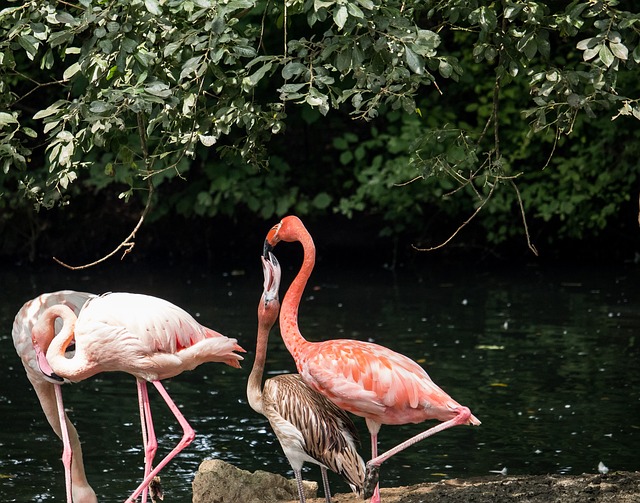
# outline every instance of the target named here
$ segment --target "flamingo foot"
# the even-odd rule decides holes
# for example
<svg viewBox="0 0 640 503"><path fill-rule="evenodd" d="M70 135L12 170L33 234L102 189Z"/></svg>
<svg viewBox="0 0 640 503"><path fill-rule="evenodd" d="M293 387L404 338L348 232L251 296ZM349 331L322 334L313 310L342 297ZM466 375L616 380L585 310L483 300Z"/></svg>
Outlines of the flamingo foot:
<svg viewBox="0 0 640 503"><path fill-rule="evenodd" d="M379 474L380 466L371 464L369 461L366 465L365 477L364 481L363 490L364 499L366 500L373 497L376 488L378 484L379 478Z"/></svg>

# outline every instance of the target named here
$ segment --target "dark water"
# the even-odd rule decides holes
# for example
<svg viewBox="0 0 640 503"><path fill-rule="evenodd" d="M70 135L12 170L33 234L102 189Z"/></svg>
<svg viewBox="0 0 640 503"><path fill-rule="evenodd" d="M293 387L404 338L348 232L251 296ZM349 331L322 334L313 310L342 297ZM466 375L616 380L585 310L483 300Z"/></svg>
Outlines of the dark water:
<svg viewBox="0 0 640 503"><path fill-rule="evenodd" d="M597 266L547 269L539 267L478 268L424 267L424 271L394 273L366 268L338 271L323 263L314 274L299 314L302 331L309 340L344 337L374 340L412 357L426 367L433 379L457 400L468 407L484 422L479 428L459 427L441 433L394 457L381 468L383 485L396 486L445 478L481 475L506 468L509 474L567 473L596 472L600 461L613 470L640 470L640 346L636 335L640 332L640 269L631 265L608 269ZM13 317L23 302L43 292L67 288L96 292L127 291L147 293L166 298L196 315L200 322L236 338L249 352L241 371L211 363L164 383L197 433L195 441L161 472L167 502L191 501L191 482L201 460L218 457L250 471L258 469L292 475L267 422L248 407L245 396L246 379L253 359L257 305L262 285L260 266L248 271L187 270L170 267L145 270L141 265L117 265L75 274L55 267L37 273L20 268L0 270L0 419L0 501L37 502L65 501L60 442L48 426L13 347L10 334ZM123 501L140 482L143 458L134 378L124 374L104 374L63 389L69 413L83 440L88 477L102 502ZM159 443L158 458L168 452L181 437L181 430L152 386L150 392ZM270 341L268 370L276 373L295 369L276 331ZM383 451L425 428L426 424L382 428L380 438ZM356 417L356 424L362 428L363 457L368 457L369 445L364 422ZM346 492L349 487L333 477L333 491ZM285 286L294 275L282 258ZM318 469L309 466L304 477L319 480Z"/></svg>

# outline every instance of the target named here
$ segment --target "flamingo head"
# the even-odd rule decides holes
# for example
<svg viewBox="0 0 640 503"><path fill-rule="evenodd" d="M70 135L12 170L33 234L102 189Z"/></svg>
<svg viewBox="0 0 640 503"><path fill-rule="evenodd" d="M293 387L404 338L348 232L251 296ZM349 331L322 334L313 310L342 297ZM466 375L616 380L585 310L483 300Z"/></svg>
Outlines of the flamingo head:
<svg viewBox="0 0 640 503"><path fill-rule="evenodd" d="M261 257L264 278L263 291L263 295L265 303L268 303L274 300L278 301L279 298L278 293L281 277L281 268L279 263L274 254L268 251L267 257Z"/></svg>
<svg viewBox="0 0 640 503"><path fill-rule="evenodd" d="M267 257L261 257L264 278L263 293L258 309L258 317L271 327L274 324L277 318L280 307L278 292L281 278L281 268L275 256L269 251Z"/></svg>
<svg viewBox="0 0 640 503"><path fill-rule="evenodd" d="M58 375L53 371L46 356L48 350L53 339L61 330L60 318L64 315L71 316L71 319L75 320L75 315L70 307L63 303L47 308L32 328L31 333L31 338L37 366L45 380L54 384L61 384L69 381ZM75 350L73 331L76 321L72 321L66 325L69 336L65 336L68 340L63 352L65 357L73 357Z"/></svg>
<svg viewBox="0 0 640 503"><path fill-rule="evenodd" d="M268 253L281 241L290 242L299 241L301 233L302 234L307 232L301 220L297 217L292 215L284 218L277 224L272 227L268 233L265 240L263 254L266 259Z"/></svg>
<svg viewBox="0 0 640 503"><path fill-rule="evenodd" d="M46 352L48 348L50 341L43 338L36 326L32 331L32 342L35 355L36 356L35 361L44 379L49 382L55 384L62 384L65 380L53 372L46 357Z"/></svg>

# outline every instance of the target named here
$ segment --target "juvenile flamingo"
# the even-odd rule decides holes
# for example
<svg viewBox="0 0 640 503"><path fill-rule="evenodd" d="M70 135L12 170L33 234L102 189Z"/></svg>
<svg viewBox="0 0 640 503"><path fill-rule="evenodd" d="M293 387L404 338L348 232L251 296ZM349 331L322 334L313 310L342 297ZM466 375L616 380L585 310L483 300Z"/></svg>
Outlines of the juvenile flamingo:
<svg viewBox="0 0 640 503"><path fill-rule="evenodd" d="M309 342L301 335L298 325L298 309L302 295L315 263L315 247L311 236L298 217L288 216L270 230L267 235L264 246L265 256L280 241L301 243L304 251L303 264L284 297L280 317L281 334L302 378L308 385L328 398L339 407L354 414L365 418L371 439L372 459L368 462L365 479L364 496L375 503L380 501L378 478L380 465L395 454L424 439L447 428L463 424L480 425L479 421L468 408L459 404L433 382L424 369L410 358L377 344L349 339L339 339L320 342ZM436 419L443 422L403 442L382 454L377 454L377 437L382 424L393 425L422 422L431 419Z"/></svg>
<svg viewBox="0 0 640 503"><path fill-rule="evenodd" d="M278 296L281 273L280 266L274 255L270 253L267 259L262 257L264 280L264 289L258 308L258 330L255 359L247 385L247 393L249 404L254 410L267 418L293 470L297 483L300 503L305 503L301 472L304 461L320 465L326 501L331 503L331 496L327 473L327 468L341 475L357 495L361 495L366 464L356 451L357 430L348 415L323 396L306 385L298 374L284 374L267 379L261 389L269 332L277 319L280 306Z"/></svg>
<svg viewBox="0 0 640 503"><path fill-rule="evenodd" d="M160 381L177 375L186 370L191 370L204 362L221 362L237 368L242 357L233 351L244 351L236 341L203 326L182 309L162 299L145 295L125 293L110 293L89 300L77 316L65 305L56 305L48 308L33 328L34 351L44 353L53 373L72 382L80 381L101 372L120 371L129 373L136 377L141 417L145 455L144 479L127 501L132 503L140 494L145 502L149 484L168 462L193 441L195 433L166 391ZM184 436L176 446L154 469L152 463L157 447L146 384L149 380L154 385L182 427ZM76 349L73 358L65 358L65 350L74 338ZM59 334L54 337L54 325L57 318L62 318L63 325Z"/></svg>
<svg viewBox="0 0 640 503"><path fill-rule="evenodd" d="M61 385L64 380L57 376L49 377L43 373L38 362L32 339L32 330L38 319L48 307L59 304L66 306L77 314L85 301L95 295L87 293L66 290L43 294L25 303L17 314L13 322L12 335L15 348L23 364L28 378L36 393L46 418L57 436L63 440L63 463L65 470L65 478L67 503L97 503L97 498L86 477L79 437L75 428L65 413L62 403ZM40 359L46 372L48 368L46 360Z"/></svg>

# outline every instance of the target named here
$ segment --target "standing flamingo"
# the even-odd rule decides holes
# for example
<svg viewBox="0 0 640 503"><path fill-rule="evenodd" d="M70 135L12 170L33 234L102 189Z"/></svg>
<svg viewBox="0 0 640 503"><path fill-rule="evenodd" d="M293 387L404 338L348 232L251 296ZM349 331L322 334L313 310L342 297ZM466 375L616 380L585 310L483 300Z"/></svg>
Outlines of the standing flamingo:
<svg viewBox="0 0 640 503"><path fill-rule="evenodd" d="M300 503L305 503L301 472L304 461L320 465L326 501L331 503L331 496L327 473L328 468L341 475L357 495L361 494L364 481L365 464L356 449L357 430L348 415L323 396L306 385L298 374L279 375L266 380L261 390L261 383L264 369L269 333L277 318L280 306L278 296L281 273L280 266L274 255L270 253L268 259L262 258L264 281L264 289L258 308L258 330L255 359L247 385L247 395L250 406L268 419L294 472L297 483Z"/></svg>
<svg viewBox="0 0 640 503"><path fill-rule="evenodd" d="M186 370L191 370L204 362L221 362L237 368L242 357L232 351L244 351L236 341L201 325L185 311L167 301L146 295L125 293L110 293L88 300L78 315L65 305L56 305L48 308L33 327L33 339L36 352L46 352L46 358L54 374L76 383L100 372L121 371L133 374L136 378L141 417L145 455L144 479L127 501L132 502L142 493L142 502L146 501L149 484L169 461L194 440L195 433L166 391L160 380L173 377ZM146 384L148 380L154 385L182 427L184 435L176 447L152 470L152 463L157 447ZM76 349L73 358L65 358L65 351L74 337ZM57 318L62 318L63 325L59 334L54 336L54 325Z"/></svg>
<svg viewBox="0 0 640 503"><path fill-rule="evenodd" d="M284 296L280 318L281 334L302 378L308 385L328 398L342 409L365 418L371 438L372 459L368 462L364 488L365 498L372 497L372 503L380 502L378 479L379 466L390 457L425 438L450 427L466 424L479 425L479 421L468 408L459 404L433 382L424 369L410 358L377 344L349 339L340 339L321 342L309 342L301 335L298 325L298 309L302 295L315 263L315 247L311 236L298 217L288 216L270 230L267 235L264 246L265 255L280 241L301 243L304 251L303 265ZM377 436L382 424L395 425L421 422L434 418L443 422L411 438L382 454L377 454Z"/></svg>
<svg viewBox="0 0 640 503"><path fill-rule="evenodd" d="M22 361L28 378L36 393L46 417L57 436L63 440L63 464L65 468L67 503L97 503L95 492L88 483L85 473L80 442L76 429L67 416L62 405L61 385L63 381L59 376L49 377L42 372L40 365L47 371L48 366L42 358L39 364L32 340L32 330L38 319L48 307L59 304L66 306L77 314L85 301L95 295L87 293L66 290L41 295L25 303L17 314L13 322L12 335L15 348Z"/></svg>

